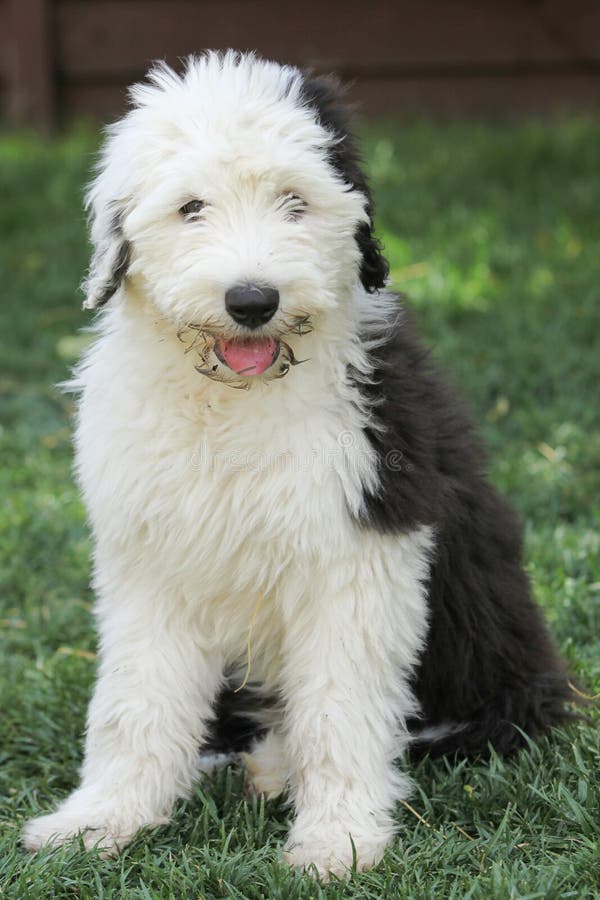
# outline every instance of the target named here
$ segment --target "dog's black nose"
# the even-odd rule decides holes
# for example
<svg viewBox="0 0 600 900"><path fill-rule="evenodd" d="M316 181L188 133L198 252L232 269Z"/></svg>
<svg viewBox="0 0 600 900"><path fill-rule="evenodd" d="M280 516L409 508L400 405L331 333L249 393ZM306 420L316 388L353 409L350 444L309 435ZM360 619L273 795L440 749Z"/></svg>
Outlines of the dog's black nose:
<svg viewBox="0 0 600 900"><path fill-rule="evenodd" d="M225 297L225 304L227 311L237 323L253 329L265 324L273 317L279 305L279 292L273 287L250 284L237 285L227 290Z"/></svg>

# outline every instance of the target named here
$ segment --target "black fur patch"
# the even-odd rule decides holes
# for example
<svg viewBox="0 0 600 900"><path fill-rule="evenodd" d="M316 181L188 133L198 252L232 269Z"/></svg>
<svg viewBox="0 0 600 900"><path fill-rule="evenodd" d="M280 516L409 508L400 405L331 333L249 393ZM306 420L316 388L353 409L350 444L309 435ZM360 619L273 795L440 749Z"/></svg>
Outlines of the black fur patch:
<svg viewBox="0 0 600 900"><path fill-rule="evenodd" d="M366 210L370 221L360 224L355 237L361 253L360 279L365 289L371 293L385 286L389 270L389 266L383 255L380 243L374 235L373 226L373 201L368 182L361 166L362 159L355 140L348 127L348 112L340 102L342 91L340 84L332 77L306 77L303 87L302 96L303 103L315 111L319 121L336 139L329 149L328 157L332 166L351 188L358 191L366 197Z"/></svg>
<svg viewBox="0 0 600 900"><path fill-rule="evenodd" d="M131 253L131 246L129 241L123 240L119 248L111 275L111 278L106 282L102 293L96 302L96 307L104 306L112 297L119 287L127 271L129 265Z"/></svg>
<svg viewBox="0 0 600 900"><path fill-rule="evenodd" d="M434 526L437 545L429 582L430 629L425 650L413 680L423 715L422 726L464 722L465 728L430 746L415 745L415 752L485 754L490 743L498 752L507 753L526 743L520 729L532 738L574 715L565 705L575 699L541 612L532 598L527 577L523 569L521 527L516 514L484 477L484 453L468 413L436 371L415 332L408 315L400 315L385 344L376 351L374 383L359 387L370 403L374 418L385 431L372 430L367 434L379 461L380 490L364 496L363 526L387 533L403 533L425 524Z"/></svg>
<svg viewBox="0 0 600 900"><path fill-rule="evenodd" d="M214 704L214 716L209 724L207 737L202 746L203 752L215 752L238 753L250 751L254 740L261 737L267 730L260 725L260 715L272 704L270 700L254 690L246 689L239 692L227 685L220 692Z"/></svg>

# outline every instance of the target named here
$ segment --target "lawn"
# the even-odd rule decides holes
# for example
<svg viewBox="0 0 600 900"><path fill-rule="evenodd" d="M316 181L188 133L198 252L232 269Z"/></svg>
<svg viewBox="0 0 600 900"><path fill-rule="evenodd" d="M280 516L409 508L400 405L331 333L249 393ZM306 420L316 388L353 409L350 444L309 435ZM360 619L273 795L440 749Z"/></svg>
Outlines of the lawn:
<svg viewBox="0 0 600 900"><path fill-rule="evenodd" d="M590 724L559 731L514 759L462 763L425 761L412 770L416 786L410 805L398 808L399 838L378 869L355 878L350 885L318 886L310 877L287 871L278 858L289 812L283 803L246 803L238 771L226 771L200 785L191 801L177 807L172 825L140 836L118 860L104 860L71 846L29 857L18 845L24 819L48 810L76 784L85 712L94 674L95 641L91 613L89 541L84 514L71 478L71 401L56 389L82 345L78 330L90 322L76 288L86 265L87 249L81 197L98 139L80 130L56 141L6 136L0 139L0 440L2 465L0 472L0 896L12 898L334 898L526 898L599 897L600 891L600 698L590 702ZM381 234L391 260L394 284L410 295L427 338L473 406L489 446L491 477L520 510L526 525L528 570L564 655L588 695L600 693L600 447L598 393L600 377L600 124L577 120L538 126L379 126L363 134L375 190Z"/></svg>

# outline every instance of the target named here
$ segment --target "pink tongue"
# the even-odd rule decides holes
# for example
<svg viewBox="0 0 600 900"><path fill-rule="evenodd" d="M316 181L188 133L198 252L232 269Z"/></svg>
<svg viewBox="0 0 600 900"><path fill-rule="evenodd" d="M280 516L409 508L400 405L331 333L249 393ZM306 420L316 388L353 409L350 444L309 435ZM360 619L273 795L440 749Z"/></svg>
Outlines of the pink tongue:
<svg viewBox="0 0 600 900"><path fill-rule="evenodd" d="M229 341L220 339L215 349L222 360L236 373L248 376L259 375L266 371L273 362L277 354L278 348L277 342L269 337L261 339Z"/></svg>

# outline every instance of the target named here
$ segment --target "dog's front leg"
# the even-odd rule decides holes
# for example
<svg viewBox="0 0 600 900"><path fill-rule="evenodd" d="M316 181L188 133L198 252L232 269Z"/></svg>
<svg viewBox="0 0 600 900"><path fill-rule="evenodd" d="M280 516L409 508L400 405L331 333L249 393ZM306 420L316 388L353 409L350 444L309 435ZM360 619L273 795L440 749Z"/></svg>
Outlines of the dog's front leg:
<svg viewBox="0 0 600 900"><path fill-rule="evenodd" d="M427 540L405 540L372 542L365 536L363 548L357 550L356 557L335 561L324 570L312 567L313 582L307 586L299 570L289 581L296 589L283 600L286 614L284 691L286 700L285 729L295 815L284 857L290 864L306 868L314 866L320 875L347 875L354 862L359 871L379 861L395 830L393 815L395 802L407 796L409 783L393 763L406 744L406 718L416 710L408 679L425 635L426 619L423 579L426 573Z"/></svg>
<svg viewBox="0 0 600 900"><path fill-rule="evenodd" d="M24 844L33 851L48 843L61 843L80 833L86 847L99 846L105 852L114 852L128 843L140 827L167 823L174 800L189 793L198 766L198 751L220 678L220 663L197 642L189 622L170 605L168 596L151 601L157 586L145 595L130 591L117 602L102 603L99 618L101 629L99 674L88 714L87 737L81 784L52 814L31 820L24 830Z"/></svg>

